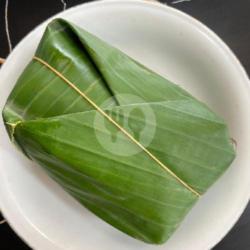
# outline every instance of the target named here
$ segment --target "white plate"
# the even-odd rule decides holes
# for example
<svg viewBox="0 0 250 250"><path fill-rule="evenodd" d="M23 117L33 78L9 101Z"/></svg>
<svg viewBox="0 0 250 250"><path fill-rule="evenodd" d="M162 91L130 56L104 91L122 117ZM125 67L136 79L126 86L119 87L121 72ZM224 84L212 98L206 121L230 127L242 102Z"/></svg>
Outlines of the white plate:
<svg viewBox="0 0 250 250"><path fill-rule="evenodd" d="M68 195L56 184L47 177L45 173L14 149L7 136L2 121L0 125L0 195L1 209L8 221L17 233L33 248L44 250L50 249L113 250L167 250L200 250L212 248L229 230L239 217L248 201L250 192L250 117L248 112L250 105L250 96L249 81L245 72L239 62L228 48L216 35L194 19L176 10L160 4L140 1L114 1L95 2L81 5L71 9L59 15L85 28L126 52L151 68L182 86L194 95L205 102L214 110L225 118L229 125L232 136L238 141L237 158L231 167L215 185L201 199L184 221L181 226L166 244L159 246L148 245L133 239L120 232L93 215L81 206ZM17 78L31 58L47 23L47 20L22 40L9 57L0 72L0 105L1 109Z"/></svg>

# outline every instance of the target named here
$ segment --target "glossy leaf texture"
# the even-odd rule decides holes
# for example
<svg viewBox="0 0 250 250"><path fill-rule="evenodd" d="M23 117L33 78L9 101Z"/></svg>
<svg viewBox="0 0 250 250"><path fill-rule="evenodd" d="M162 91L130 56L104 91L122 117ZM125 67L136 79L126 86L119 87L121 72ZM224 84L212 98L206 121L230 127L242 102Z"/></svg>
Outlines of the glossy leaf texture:
<svg viewBox="0 0 250 250"><path fill-rule="evenodd" d="M101 116L99 112L61 78L37 60L32 60L21 75L9 97L3 111L3 118L11 140L31 159L39 163L55 181L82 204L98 216L120 230L135 238L154 244L163 243L169 238L198 199L197 195L180 182L179 179L186 183L189 187L202 195L223 173L234 159L235 154L225 122L206 106L181 88L162 77L90 33L62 19L56 19L48 25L35 55L46 62L70 81L100 107L171 171L164 169L143 150L138 150L138 146L108 120ZM152 115L150 119L145 119L145 115L149 109ZM140 138L143 128L147 127L147 132Z"/></svg>

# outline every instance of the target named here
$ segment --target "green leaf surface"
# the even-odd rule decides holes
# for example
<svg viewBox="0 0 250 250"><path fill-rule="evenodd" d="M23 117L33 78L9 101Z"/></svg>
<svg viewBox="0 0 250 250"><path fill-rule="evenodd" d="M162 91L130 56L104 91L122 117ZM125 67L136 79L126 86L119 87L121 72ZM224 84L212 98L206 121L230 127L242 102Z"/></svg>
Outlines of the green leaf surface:
<svg viewBox="0 0 250 250"><path fill-rule="evenodd" d="M202 103L181 88L153 72L110 45L84 30L61 19L56 19L48 25L35 55L47 63L71 82L97 105L165 166L169 171L160 166L151 156L115 126L53 71L37 60L32 60L21 75L9 97L3 111L3 118L12 141L31 159L39 163L51 177L82 204L101 218L120 230L138 239L155 244L163 243L169 238L198 199L196 192L202 195L223 173L234 159L235 155L225 122ZM184 186L183 181L190 189Z"/></svg>

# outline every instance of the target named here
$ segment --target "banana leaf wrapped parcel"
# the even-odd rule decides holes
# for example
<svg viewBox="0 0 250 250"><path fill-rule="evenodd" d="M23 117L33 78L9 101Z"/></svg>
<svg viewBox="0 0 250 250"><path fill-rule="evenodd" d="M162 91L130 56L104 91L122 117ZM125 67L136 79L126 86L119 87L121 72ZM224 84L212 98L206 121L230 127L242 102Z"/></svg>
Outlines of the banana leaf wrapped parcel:
<svg viewBox="0 0 250 250"><path fill-rule="evenodd" d="M92 34L62 19L55 19L47 27L34 56L21 75L8 98L3 111L3 117L10 139L27 157L36 162L71 195L92 212L116 228L133 237L149 243L158 244L165 242L172 234L199 198L225 171L234 159L235 155L227 127L223 119L214 113L204 104L182 89Z"/></svg>

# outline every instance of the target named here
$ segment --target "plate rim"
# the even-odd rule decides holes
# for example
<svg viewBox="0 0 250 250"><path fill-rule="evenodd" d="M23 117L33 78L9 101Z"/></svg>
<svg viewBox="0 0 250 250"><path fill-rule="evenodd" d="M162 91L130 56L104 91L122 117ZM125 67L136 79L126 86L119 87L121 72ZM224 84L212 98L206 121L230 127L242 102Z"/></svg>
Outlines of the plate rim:
<svg viewBox="0 0 250 250"><path fill-rule="evenodd" d="M149 5L153 8L159 8L179 17L188 22L213 40L228 57L242 77L242 82L244 81L245 86L248 91L249 101L250 99L250 81L246 71L237 57L224 41L216 34L204 24L188 14L181 11L173 7L155 1L149 0L99 0L80 4L58 13L50 17L38 25L22 38L20 42L15 47L12 52L8 56L4 64L0 70L0 75L8 65L17 50L23 46L30 37L51 20L58 17L62 17L66 18L77 9L92 7L97 5L127 4ZM30 224L28 220L23 217L20 211L15 210L15 208L11 207L11 199L8 200L5 192L5 197L0 196L0 206L1 212L10 226L19 237L29 246L34 249L47 249L53 247L53 249L62 249L57 246L39 230L34 230L34 226ZM248 204L250 197L250 192L246 190L246 193L242 202L235 214L228 223L224 225L224 229L217 233L217 237L211 238L209 246L206 246L206 249L211 249L228 233L238 220ZM0 193L4 194L4 179L0 186ZM250 181L249 183L249 191L250 189ZM0 174L0 179L3 179ZM19 220L15 219L19 217Z"/></svg>

